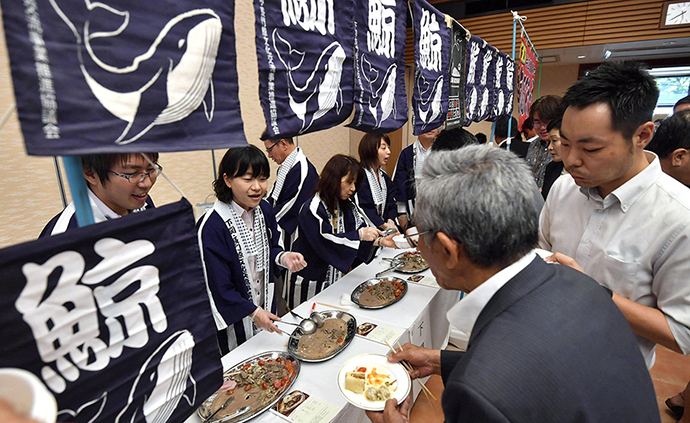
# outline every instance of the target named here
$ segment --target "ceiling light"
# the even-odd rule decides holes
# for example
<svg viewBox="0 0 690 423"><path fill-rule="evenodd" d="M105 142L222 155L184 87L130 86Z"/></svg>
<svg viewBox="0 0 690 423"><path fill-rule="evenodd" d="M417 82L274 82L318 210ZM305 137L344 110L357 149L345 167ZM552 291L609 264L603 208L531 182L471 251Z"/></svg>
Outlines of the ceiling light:
<svg viewBox="0 0 690 423"><path fill-rule="evenodd" d="M611 56L612 52L610 50L606 49L604 53L604 59L608 59Z"/></svg>
<svg viewBox="0 0 690 423"><path fill-rule="evenodd" d="M582 59L586 58L586 55L578 55L577 57L578 59Z"/></svg>

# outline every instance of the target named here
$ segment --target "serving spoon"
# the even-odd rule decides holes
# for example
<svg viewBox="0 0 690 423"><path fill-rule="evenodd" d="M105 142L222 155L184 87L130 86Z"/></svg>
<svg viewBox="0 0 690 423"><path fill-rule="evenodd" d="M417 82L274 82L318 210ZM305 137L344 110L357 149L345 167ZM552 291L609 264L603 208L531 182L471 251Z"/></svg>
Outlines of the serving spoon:
<svg viewBox="0 0 690 423"><path fill-rule="evenodd" d="M298 327L302 330L303 334L309 335L315 332L317 328L317 324L313 320L309 319L303 319L299 324L288 322L282 321L274 321L274 323L281 323L290 325Z"/></svg>

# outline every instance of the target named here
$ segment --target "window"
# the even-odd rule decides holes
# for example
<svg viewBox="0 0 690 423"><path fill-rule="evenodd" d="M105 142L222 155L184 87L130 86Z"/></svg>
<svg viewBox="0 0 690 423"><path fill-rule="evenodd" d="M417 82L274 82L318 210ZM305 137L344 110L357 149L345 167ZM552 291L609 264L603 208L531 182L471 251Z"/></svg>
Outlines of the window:
<svg viewBox="0 0 690 423"><path fill-rule="evenodd" d="M654 112L655 117L663 117L672 114L674 104L680 99L690 94L690 67L672 67L670 68L659 68L649 70L650 74L655 77L660 93L656 108Z"/></svg>

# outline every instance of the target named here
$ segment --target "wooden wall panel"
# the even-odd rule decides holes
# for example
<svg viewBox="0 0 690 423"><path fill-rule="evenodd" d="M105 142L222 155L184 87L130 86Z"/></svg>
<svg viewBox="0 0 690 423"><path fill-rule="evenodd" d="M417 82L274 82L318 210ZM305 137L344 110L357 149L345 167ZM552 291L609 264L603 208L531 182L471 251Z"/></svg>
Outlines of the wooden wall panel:
<svg viewBox="0 0 690 423"><path fill-rule="evenodd" d="M591 1L519 11L521 15L529 18L523 23L534 45L539 49L561 48L623 42L685 37L690 37L690 28L659 29L663 0L593 0ZM512 14L505 13L465 19L459 22L472 33L482 38L503 52L510 54L512 49ZM413 65L412 30L408 28L408 41L406 55L407 65Z"/></svg>

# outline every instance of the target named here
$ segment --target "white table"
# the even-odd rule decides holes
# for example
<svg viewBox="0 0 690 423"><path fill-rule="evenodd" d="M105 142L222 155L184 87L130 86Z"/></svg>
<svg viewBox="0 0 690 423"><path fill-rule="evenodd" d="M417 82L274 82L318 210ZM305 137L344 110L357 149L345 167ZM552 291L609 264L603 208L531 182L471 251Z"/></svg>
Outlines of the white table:
<svg viewBox="0 0 690 423"><path fill-rule="evenodd" d="M457 292L427 286L408 281L408 292L400 301L386 308L374 310L360 308L355 305L347 307L359 324L367 321L403 330L398 340L401 344L408 342L437 349L445 347L448 337L449 325L445 315L446 311L458 301L459 296ZM298 389L338 406L341 410L331 422L369 422L364 412L348 403L339 391L336 382L337 373L344 362L357 355L369 353L386 355L390 352L387 346L356 335L350 345L338 355L327 361L319 363L303 363L300 373L291 390ZM383 249L382 253L368 265L361 265L346 275L333 285L299 306L295 310L299 315L308 316L314 303L319 302L343 307L339 301L343 293L350 294L356 286L388 267L390 263L380 260L384 257L389 258L399 254L402 250ZM249 340L222 358L223 369L227 369L248 358L267 351L286 351L288 336L262 332ZM251 422L285 422L282 418L267 410ZM201 423L200 419L194 414L185 423ZM289 314L282 318L286 321L294 322L298 321ZM393 272L390 275L405 279L409 276ZM330 308L316 304L316 309L322 311ZM431 270L426 270L422 275L431 277ZM415 393L418 393L418 385L414 383ZM287 325L280 325L282 330Z"/></svg>

